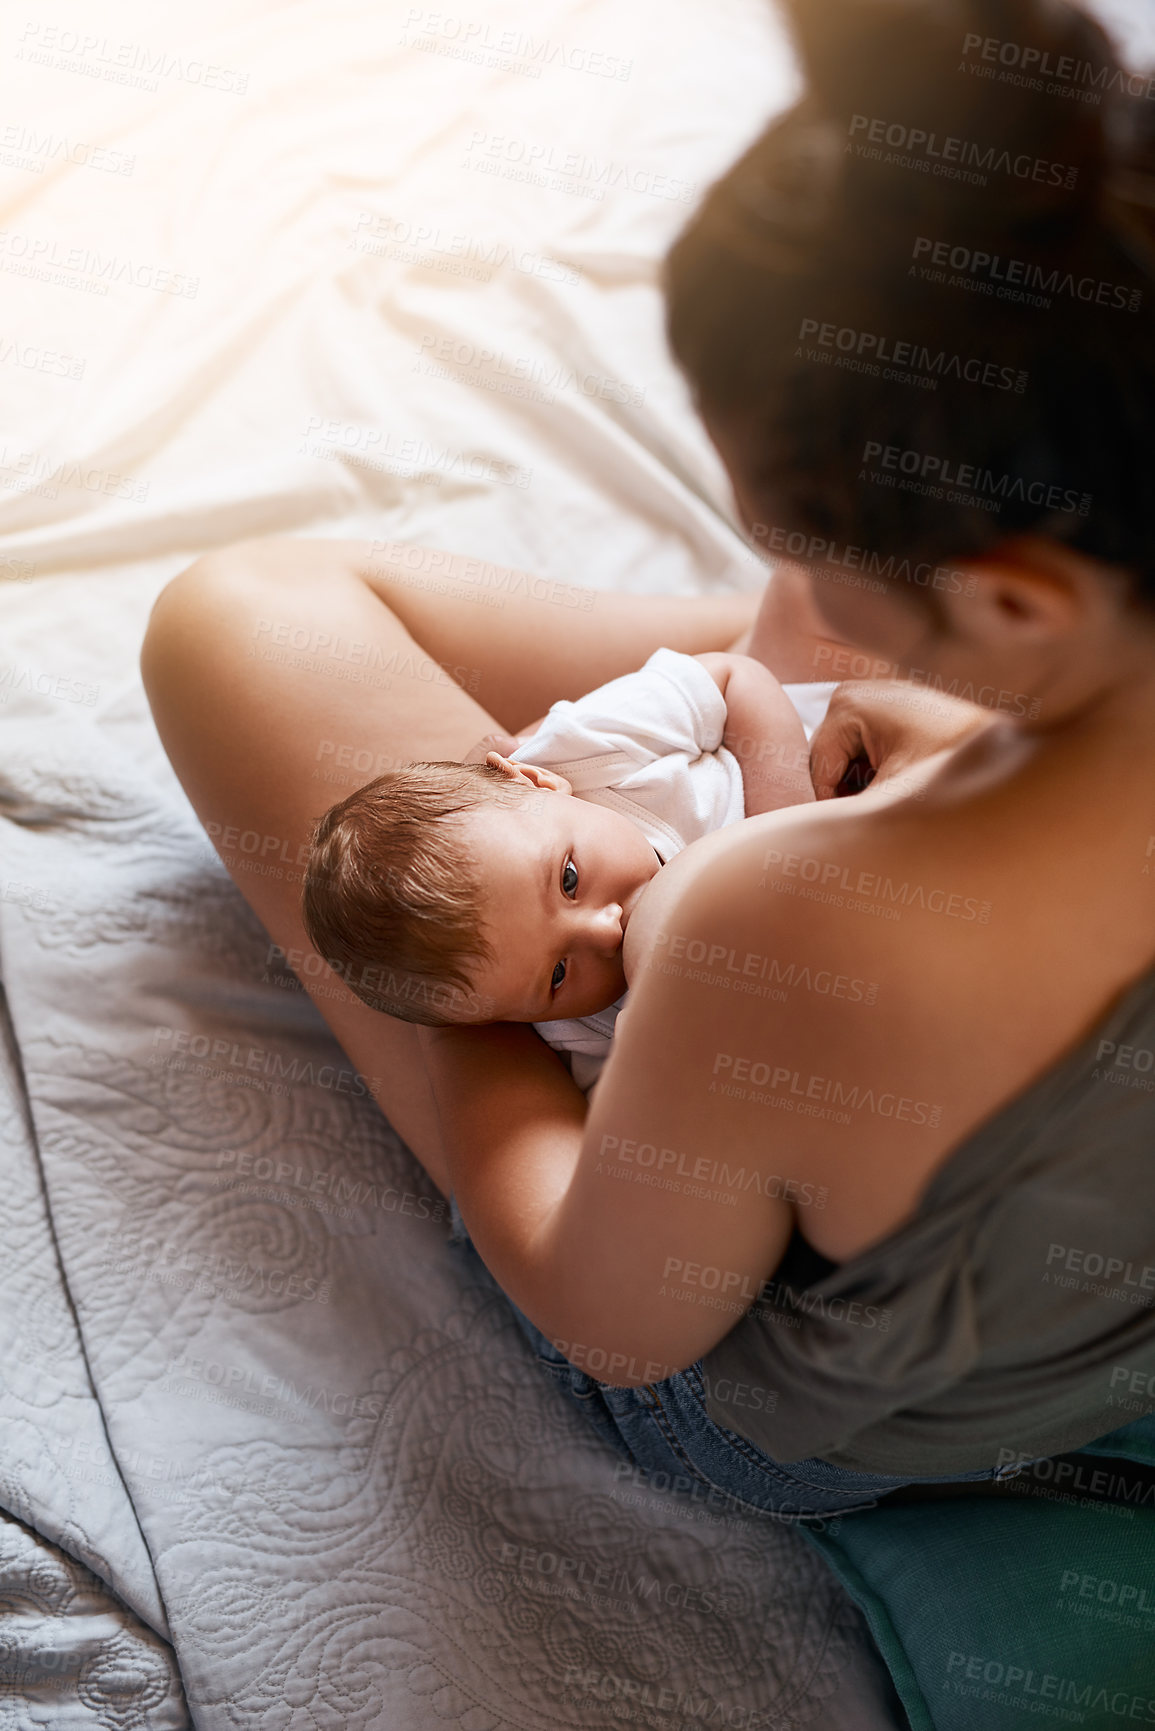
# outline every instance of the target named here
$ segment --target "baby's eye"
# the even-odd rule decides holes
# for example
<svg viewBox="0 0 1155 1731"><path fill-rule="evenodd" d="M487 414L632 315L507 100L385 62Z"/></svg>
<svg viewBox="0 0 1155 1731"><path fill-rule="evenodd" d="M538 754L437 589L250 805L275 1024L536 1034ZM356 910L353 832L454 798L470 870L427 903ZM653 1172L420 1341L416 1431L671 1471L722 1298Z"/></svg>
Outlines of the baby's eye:
<svg viewBox="0 0 1155 1731"><path fill-rule="evenodd" d="M563 869L561 884L564 894L572 898L576 892L578 884L578 872L571 859L567 860Z"/></svg>
<svg viewBox="0 0 1155 1731"><path fill-rule="evenodd" d="M554 970L551 979L551 989L557 990L564 981L566 976L566 963L563 961L559 961Z"/></svg>

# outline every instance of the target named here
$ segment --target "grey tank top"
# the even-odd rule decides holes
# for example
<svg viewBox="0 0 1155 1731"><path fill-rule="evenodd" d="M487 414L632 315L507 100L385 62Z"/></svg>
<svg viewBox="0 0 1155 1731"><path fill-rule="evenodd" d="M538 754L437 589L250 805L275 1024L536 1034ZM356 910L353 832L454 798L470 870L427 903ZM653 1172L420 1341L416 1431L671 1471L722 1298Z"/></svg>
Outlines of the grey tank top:
<svg viewBox="0 0 1155 1731"><path fill-rule="evenodd" d="M934 1176L913 1216L886 1239L807 1285L792 1284L785 1269L765 1284L756 1304L702 1362L709 1416L785 1464L816 1457L856 1470L913 1477L938 1476L1065 1452L1155 1411L1155 975L1152 971L1126 992L1093 1033L956 1149Z"/></svg>

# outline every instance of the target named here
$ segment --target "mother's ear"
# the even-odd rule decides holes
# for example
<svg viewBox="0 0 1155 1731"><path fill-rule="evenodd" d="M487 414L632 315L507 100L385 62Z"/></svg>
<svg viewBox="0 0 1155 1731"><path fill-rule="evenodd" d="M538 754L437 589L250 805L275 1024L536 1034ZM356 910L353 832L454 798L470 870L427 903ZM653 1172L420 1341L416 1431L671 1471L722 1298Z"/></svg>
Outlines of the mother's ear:
<svg viewBox="0 0 1155 1731"><path fill-rule="evenodd" d="M525 763L517 763L495 751L490 751L484 760L488 766L501 769L510 781L522 781L540 790L571 794L573 788L567 779L543 767Z"/></svg>
<svg viewBox="0 0 1155 1731"><path fill-rule="evenodd" d="M943 623L951 635L975 647L996 651L1042 649L1107 623L1127 598L1127 578L1050 541L1024 537L964 566L962 587L935 596Z"/></svg>

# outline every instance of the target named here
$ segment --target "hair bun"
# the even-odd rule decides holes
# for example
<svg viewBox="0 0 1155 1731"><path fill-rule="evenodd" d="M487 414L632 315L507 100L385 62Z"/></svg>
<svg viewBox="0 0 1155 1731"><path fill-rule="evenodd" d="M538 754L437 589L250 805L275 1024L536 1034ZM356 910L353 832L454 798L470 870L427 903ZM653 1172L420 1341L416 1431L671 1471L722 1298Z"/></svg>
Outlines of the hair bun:
<svg viewBox="0 0 1155 1731"><path fill-rule="evenodd" d="M1118 90L1119 60L1103 27L1068 0L782 0L808 82L807 109L849 124L858 116L900 132L916 129L962 140L977 160L991 150L1062 166L1064 173L990 175L973 202L1013 218L1076 217L1097 204L1108 167L1109 147L1103 96ZM893 175L895 203L920 199L908 175ZM921 195L944 199L946 182L938 178ZM878 176L872 176L872 203L882 195Z"/></svg>

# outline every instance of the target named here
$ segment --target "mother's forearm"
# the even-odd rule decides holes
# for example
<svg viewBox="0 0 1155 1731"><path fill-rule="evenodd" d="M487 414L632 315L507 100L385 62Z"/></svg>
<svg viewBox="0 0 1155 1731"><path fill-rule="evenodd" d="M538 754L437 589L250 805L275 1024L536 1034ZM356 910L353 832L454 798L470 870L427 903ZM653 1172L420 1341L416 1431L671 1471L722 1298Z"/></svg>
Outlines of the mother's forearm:
<svg viewBox="0 0 1155 1731"><path fill-rule="evenodd" d="M421 1028L421 1050L436 1106L453 1193L480 1255L512 1300L533 1317L550 1276L549 1239L558 1208L569 1189L580 1157L587 1109L585 1100L558 1058L527 1025L495 1024L483 1027Z"/></svg>
<svg viewBox="0 0 1155 1731"><path fill-rule="evenodd" d="M587 589L569 582L494 565L487 560L433 549L380 543L346 544L354 553L359 577L434 660L448 668L507 729L518 730L560 698L577 698L604 682L639 668L660 645L690 654L723 648L754 622L761 600L757 594L721 592L691 597L636 595Z"/></svg>
<svg viewBox="0 0 1155 1731"><path fill-rule="evenodd" d="M355 998L312 948L300 919L301 878L311 832L322 812L372 774L417 759L461 759L487 731L528 721L561 696L574 696L638 665L663 642L693 652L720 648L753 616L755 596L674 599L582 592L574 586L428 549L346 541L269 538L208 554L167 586L153 610L142 653L142 671L156 725L177 776L230 873L263 924L281 961L293 968L384 1112L442 1190L451 1182L415 1027L379 1014ZM236 840L259 837L259 863ZM456 1145L470 1147L468 1128Z"/></svg>

